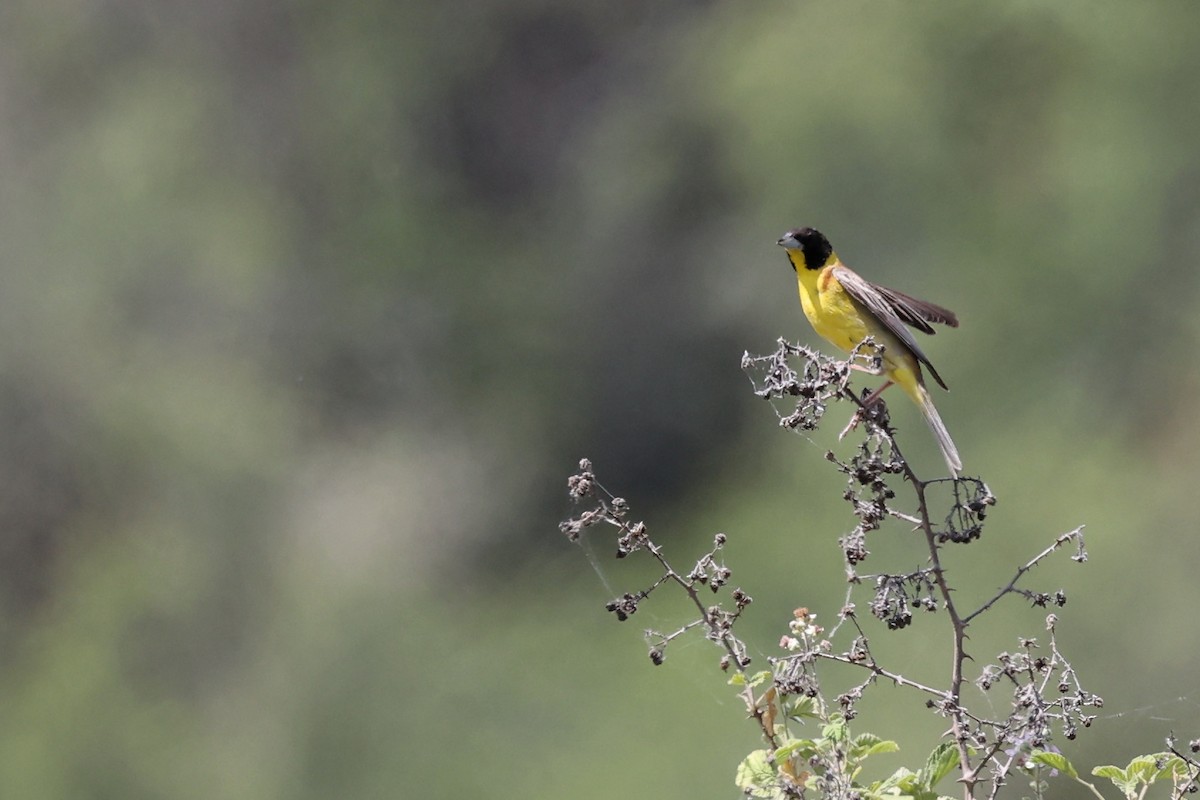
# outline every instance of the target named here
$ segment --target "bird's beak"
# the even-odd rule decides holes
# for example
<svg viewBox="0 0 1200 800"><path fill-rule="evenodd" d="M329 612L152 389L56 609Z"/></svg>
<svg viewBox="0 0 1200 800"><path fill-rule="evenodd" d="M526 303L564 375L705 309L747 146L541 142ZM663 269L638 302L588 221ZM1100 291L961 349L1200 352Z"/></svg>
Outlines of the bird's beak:
<svg viewBox="0 0 1200 800"><path fill-rule="evenodd" d="M777 240L777 245L784 247L789 247L789 243L792 237L784 236Z"/></svg>

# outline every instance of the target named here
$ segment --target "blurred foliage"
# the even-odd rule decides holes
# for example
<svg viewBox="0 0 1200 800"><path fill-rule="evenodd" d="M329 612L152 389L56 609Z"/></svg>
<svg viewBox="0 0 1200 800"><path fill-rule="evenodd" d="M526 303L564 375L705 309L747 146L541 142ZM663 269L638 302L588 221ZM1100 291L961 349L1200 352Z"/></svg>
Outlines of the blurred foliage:
<svg viewBox="0 0 1200 800"><path fill-rule="evenodd" d="M680 549L722 530L768 637L793 606L841 603L835 540L846 526L835 482L818 477L820 450L779 434L738 373L738 357L804 331L788 267L773 241L788 226L815 224L867 275L957 309L964 325L929 344L954 393L937 401L968 462L1000 496L991 548L1002 564L1027 557L1043 536L1088 522L1093 562L1068 576L1061 635L1118 718L1100 722L1074 763L1119 763L1198 722L1190 664L1196 640L1172 611L1196 604L1194 512L1186 501L1196 468L1196 261L1200 253L1198 105L1200 11L1187 3L862 3L404 2L16 0L0 8L0 611L0 783L20 797L696 796L732 796L735 764L754 740L726 741L736 721L704 646L654 672L642 663L638 637L603 618L604 586L555 533L565 472L583 454L644 502L647 519L675 519ZM915 415L895 410L918 455L937 463ZM1129 683L1131 652L1148 681Z"/></svg>

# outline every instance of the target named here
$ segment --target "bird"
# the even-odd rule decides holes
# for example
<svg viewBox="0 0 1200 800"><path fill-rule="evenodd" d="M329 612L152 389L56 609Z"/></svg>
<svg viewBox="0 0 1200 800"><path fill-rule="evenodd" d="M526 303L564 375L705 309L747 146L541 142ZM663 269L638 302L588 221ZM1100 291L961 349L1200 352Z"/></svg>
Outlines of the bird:
<svg viewBox="0 0 1200 800"><path fill-rule="evenodd" d="M959 319L950 310L866 280L843 263L824 234L810 227L788 230L777 242L785 251L797 277L799 296L804 313L816 332L833 345L846 352L854 351L868 336L883 347L881 368L873 374L886 374L887 381L862 401L868 407L891 385L898 385L917 406L929 427L952 475L956 478L962 469L961 458L934 404L924 380L923 366L944 390L949 388L918 344L908 326L927 334L936 333L930 322L957 328ZM872 348L860 351L871 356L879 353ZM857 422L857 414L847 430ZM873 371L855 364L860 370Z"/></svg>

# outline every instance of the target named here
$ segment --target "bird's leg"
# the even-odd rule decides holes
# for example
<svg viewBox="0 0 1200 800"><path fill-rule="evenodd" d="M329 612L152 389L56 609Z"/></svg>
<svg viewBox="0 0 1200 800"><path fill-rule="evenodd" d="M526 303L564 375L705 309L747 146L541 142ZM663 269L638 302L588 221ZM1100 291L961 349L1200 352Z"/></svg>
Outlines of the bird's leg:
<svg viewBox="0 0 1200 800"><path fill-rule="evenodd" d="M888 380L877 389L862 400L862 405L851 418L847 425L840 433L838 438L840 442L848 434L854 430L860 422L862 418L864 410L877 402L884 391L891 386L894 385L894 381Z"/></svg>
<svg viewBox="0 0 1200 800"><path fill-rule="evenodd" d="M870 407L876 402L885 390L895 383L890 379L865 398L863 399L862 404L865 407Z"/></svg>

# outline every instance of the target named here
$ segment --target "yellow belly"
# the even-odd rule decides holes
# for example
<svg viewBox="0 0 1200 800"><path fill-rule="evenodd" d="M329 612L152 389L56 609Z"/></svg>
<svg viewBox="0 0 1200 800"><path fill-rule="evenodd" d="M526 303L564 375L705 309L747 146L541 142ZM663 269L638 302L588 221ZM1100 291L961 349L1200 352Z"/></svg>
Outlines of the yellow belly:
<svg viewBox="0 0 1200 800"><path fill-rule="evenodd" d="M806 291L802 283L800 293L804 312L816 332L830 343L844 351L850 351L871 333L865 324L861 313L851 299L835 282L831 282L826 292Z"/></svg>
<svg viewBox="0 0 1200 800"><path fill-rule="evenodd" d="M878 332L869 328L865 320L865 314L836 281L832 280L827 268L816 272L800 272L798 278L800 298L804 312L815 331L826 340L843 351L850 351L871 334L882 341ZM885 346L891 343L884 341Z"/></svg>
<svg viewBox="0 0 1200 800"><path fill-rule="evenodd" d="M841 350L848 352L857 347L868 335L884 346L883 365L887 375L913 397L919 378L919 367L915 358L906 346L871 315L868 311L857 304L828 273L828 268L816 271L798 271L799 294L804 312L815 331L823 338Z"/></svg>

